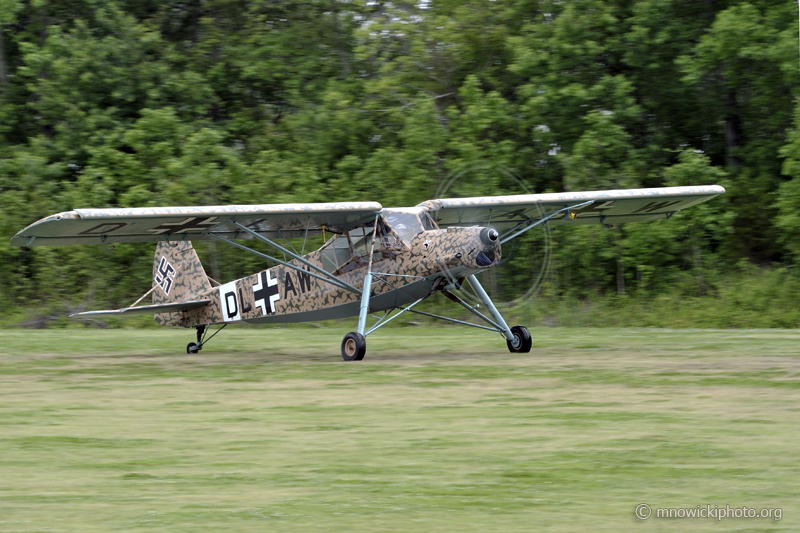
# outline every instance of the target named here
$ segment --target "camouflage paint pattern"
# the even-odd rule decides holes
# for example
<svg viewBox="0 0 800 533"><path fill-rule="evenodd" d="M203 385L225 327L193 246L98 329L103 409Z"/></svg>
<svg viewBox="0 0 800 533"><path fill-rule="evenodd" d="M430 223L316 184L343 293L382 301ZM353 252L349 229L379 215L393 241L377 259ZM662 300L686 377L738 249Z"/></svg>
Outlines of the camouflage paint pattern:
<svg viewBox="0 0 800 533"><path fill-rule="evenodd" d="M212 287L191 242L159 242L156 248L153 266L153 284L152 301L154 305L195 300L197 295L208 294ZM185 312L157 313L154 318L160 325L183 325Z"/></svg>

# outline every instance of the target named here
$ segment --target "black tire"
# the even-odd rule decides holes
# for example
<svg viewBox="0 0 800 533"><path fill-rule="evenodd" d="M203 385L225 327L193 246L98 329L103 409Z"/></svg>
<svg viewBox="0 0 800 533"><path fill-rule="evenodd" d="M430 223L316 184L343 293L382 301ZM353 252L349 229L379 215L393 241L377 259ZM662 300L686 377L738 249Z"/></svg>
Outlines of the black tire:
<svg viewBox="0 0 800 533"><path fill-rule="evenodd" d="M529 331L526 327L517 325L512 327L511 330L512 334L520 341L516 348L511 341L507 340L508 350L513 353L529 353L532 345L532 339Z"/></svg>
<svg viewBox="0 0 800 533"><path fill-rule="evenodd" d="M196 343L192 342L187 345L187 349L186 350L187 354L192 354L200 352L201 346Z"/></svg>
<svg viewBox="0 0 800 533"><path fill-rule="evenodd" d="M349 332L344 338L342 342L341 349L342 358L346 361L359 361L363 360L366 350L366 341L364 336L355 332Z"/></svg>

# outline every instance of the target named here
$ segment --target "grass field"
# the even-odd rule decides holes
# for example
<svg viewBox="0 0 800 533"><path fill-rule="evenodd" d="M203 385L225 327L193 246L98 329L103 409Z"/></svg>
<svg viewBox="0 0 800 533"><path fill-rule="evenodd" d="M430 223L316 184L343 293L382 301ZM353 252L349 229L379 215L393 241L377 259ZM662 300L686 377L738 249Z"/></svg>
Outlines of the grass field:
<svg viewBox="0 0 800 533"><path fill-rule="evenodd" d="M454 328L387 328L369 338L366 360L359 363L342 363L338 346L346 329L328 327L313 329L228 329L196 356L182 353L192 333L179 330L134 330L0 331L0 531L349 531L800 531L800 331L772 330L535 329L532 353L512 356L494 334ZM710 506L781 508L781 518L657 519L655 508ZM645 522L634 517L635 506L647 502L655 514Z"/></svg>

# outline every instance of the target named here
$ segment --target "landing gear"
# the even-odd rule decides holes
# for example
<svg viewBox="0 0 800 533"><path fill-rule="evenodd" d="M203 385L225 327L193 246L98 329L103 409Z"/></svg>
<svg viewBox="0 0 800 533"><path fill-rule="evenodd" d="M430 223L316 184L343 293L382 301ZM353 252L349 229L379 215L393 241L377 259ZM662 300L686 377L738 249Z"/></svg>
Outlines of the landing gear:
<svg viewBox="0 0 800 533"><path fill-rule="evenodd" d="M197 354L207 342L228 325L224 324L206 339L206 335L210 330L207 325L196 326L197 334L197 342L192 342L188 344L186 350L187 354Z"/></svg>
<svg viewBox="0 0 800 533"><path fill-rule="evenodd" d="M203 337L205 333L206 329L206 325L196 326L197 334L197 342L192 342L188 344L186 350L187 354L193 354L197 353L202 349L203 341Z"/></svg>
<svg viewBox="0 0 800 533"><path fill-rule="evenodd" d="M509 327L474 275L470 275L466 277L481 302L489 312L490 318L478 311L479 305L471 305L452 293L450 289L459 289L464 277L446 284L443 277L436 278L427 294L406 307L400 306L387 310L370 329L366 329L366 318L369 302L369 290L372 274L368 272L365 278L365 286L363 290L359 318L358 332L348 333L343 339L341 353L345 361L363 360L366 349L365 337L403 313L409 312L499 333L506 339L509 351L513 353L530 353L532 346L532 339L529 330L523 326ZM487 323L488 326L481 325L412 309L415 306L439 290L448 298L461 305ZM399 309L398 313L390 316L392 312Z"/></svg>
<svg viewBox="0 0 800 533"><path fill-rule="evenodd" d="M532 344L531 336L528 329L519 325L509 328L489 297L473 274L467 277L467 278L481 301L490 312L498 329L506 338L509 351L513 353L526 353L530 352Z"/></svg>
<svg viewBox="0 0 800 533"><path fill-rule="evenodd" d="M365 337L360 333L353 332L346 334L342 342L341 350L342 356L345 361L359 361L363 360L366 350L366 342Z"/></svg>
<svg viewBox="0 0 800 533"><path fill-rule="evenodd" d="M362 290L362 296L360 306L357 332L351 332L346 335L342 341L341 352L344 361L359 361L363 360L366 350L365 329L366 331L366 316L368 312L372 283L371 258L369 268L366 274Z"/></svg>
<svg viewBox="0 0 800 533"><path fill-rule="evenodd" d="M510 328L515 340L507 340L508 350L513 353L529 353L532 346L532 339L529 330L523 326L516 325Z"/></svg>

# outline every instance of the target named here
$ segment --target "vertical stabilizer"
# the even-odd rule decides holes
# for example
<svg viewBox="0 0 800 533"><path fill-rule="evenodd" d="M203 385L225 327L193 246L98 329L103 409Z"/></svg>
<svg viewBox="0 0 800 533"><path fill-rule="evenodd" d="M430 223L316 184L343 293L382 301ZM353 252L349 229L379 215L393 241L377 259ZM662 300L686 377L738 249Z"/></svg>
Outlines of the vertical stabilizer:
<svg viewBox="0 0 800 533"><path fill-rule="evenodd" d="M209 291L212 287L193 247L191 242L184 241L180 242L159 242L156 249L153 268L153 304L161 304L194 300L200 295Z"/></svg>

